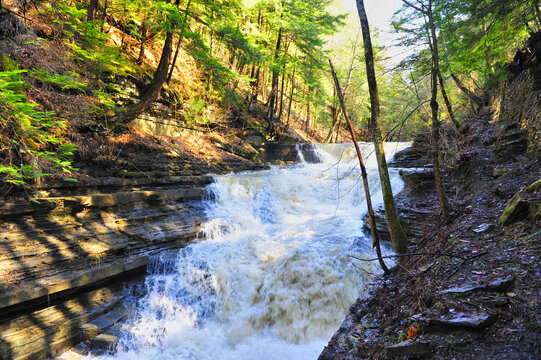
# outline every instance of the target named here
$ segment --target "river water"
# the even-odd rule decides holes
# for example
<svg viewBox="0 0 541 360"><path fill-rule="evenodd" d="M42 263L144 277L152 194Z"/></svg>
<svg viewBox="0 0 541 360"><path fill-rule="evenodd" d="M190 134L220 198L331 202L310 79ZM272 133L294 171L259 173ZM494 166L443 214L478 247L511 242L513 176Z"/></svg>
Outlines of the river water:
<svg viewBox="0 0 541 360"><path fill-rule="evenodd" d="M344 317L348 308L362 292L365 284L373 277L354 267L350 255L373 257L370 238L361 231L366 208L358 164L352 144L321 145L316 150L321 162L316 164L304 163L262 171L216 176L214 183L208 186L208 199L205 203L208 220L202 225L198 240L180 251L173 261L155 263L146 279L146 295L133 306L133 313L123 326L117 354L98 357L89 356L88 359L154 359L227 360L316 359ZM375 208L382 203L376 166L371 145L360 143L366 159ZM393 192L399 192L403 185L396 170L390 169ZM385 148L388 158L409 144L388 143ZM374 274L380 272L377 262L355 264Z"/></svg>

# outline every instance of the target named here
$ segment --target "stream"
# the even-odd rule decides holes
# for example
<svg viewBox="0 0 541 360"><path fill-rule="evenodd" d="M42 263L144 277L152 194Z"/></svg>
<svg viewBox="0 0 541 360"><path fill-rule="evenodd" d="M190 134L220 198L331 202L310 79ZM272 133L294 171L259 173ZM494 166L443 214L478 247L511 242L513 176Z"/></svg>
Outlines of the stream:
<svg viewBox="0 0 541 360"><path fill-rule="evenodd" d="M83 359L191 359L195 360L234 359L316 359L342 321L350 305L362 294L364 286L372 279L371 273L381 273L377 262L356 263L368 272L355 268L349 255L375 257L370 238L361 230L366 207L358 163L351 143L330 145L315 145L320 162L277 167L262 171L215 176L215 180L207 189L206 212L208 219L202 226L197 240L181 250L174 259L154 259L145 280L146 296L132 301L130 317L121 325L120 341L115 355L88 356ZM370 144L360 143L366 160L374 207L380 206L382 201L373 148ZM404 186L396 169L389 169L395 195ZM387 158L410 144L404 143L386 143ZM384 254L392 251L384 247Z"/></svg>

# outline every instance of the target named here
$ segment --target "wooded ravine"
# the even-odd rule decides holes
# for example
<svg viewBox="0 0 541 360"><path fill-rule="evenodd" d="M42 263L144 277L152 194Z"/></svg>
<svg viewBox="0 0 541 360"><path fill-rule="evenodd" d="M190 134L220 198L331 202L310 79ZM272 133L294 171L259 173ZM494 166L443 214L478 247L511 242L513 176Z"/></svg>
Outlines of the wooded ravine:
<svg viewBox="0 0 541 360"><path fill-rule="evenodd" d="M354 1L330 0L54 0L0 0L0 359L152 358L162 351L173 358L350 359L401 358L540 359L541 307L541 6L539 0L450 0ZM378 7L397 7L389 23L399 44L392 45L389 33L373 26ZM168 292L168 285L176 288L172 302L164 293L151 321L147 316L158 290ZM163 280L176 271L188 280Z"/></svg>

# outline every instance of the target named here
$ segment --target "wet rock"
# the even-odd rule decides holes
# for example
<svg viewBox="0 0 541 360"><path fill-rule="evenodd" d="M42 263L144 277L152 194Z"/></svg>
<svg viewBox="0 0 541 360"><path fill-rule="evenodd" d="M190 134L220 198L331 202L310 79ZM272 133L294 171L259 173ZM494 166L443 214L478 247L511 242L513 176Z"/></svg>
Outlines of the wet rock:
<svg viewBox="0 0 541 360"><path fill-rule="evenodd" d="M473 229L473 232L478 233L482 233L493 229L495 225L491 224L484 223Z"/></svg>
<svg viewBox="0 0 541 360"><path fill-rule="evenodd" d="M535 222L541 218L541 178L531 185L515 194L508 203L504 211L499 219L499 225L507 225L513 222L528 219L533 222Z"/></svg>
<svg viewBox="0 0 541 360"><path fill-rule="evenodd" d="M490 298L482 299L482 301L483 305L488 306L503 306L507 304L508 304L509 301L508 298L504 297L492 297L494 298Z"/></svg>
<svg viewBox="0 0 541 360"><path fill-rule="evenodd" d="M400 168L424 168L431 162L430 151L431 136L429 132L417 134L412 144L412 146L395 154L391 162L389 162L389 167Z"/></svg>
<svg viewBox="0 0 541 360"><path fill-rule="evenodd" d="M397 201L397 209L400 222L408 238L413 239L417 239L422 237L427 229L435 224L437 215L430 210L408 207ZM387 227L385 214L383 210L380 209L375 211L376 223L376 227L382 241L391 241L390 234ZM370 228L368 215L365 215L364 219L363 230L370 234Z"/></svg>
<svg viewBox="0 0 541 360"><path fill-rule="evenodd" d="M110 278L131 272L145 270L148 263L148 257L144 256L142 257L125 259L126 263L116 264L112 264L100 268L62 274L62 276L52 277L45 280L43 285L31 285L27 284L19 286L19 290L10 292L0 295L0 310L7 312L5 308L25 303L25 302L42 300L49 301L50 297L62 292L96 284Z"/></svg>
<svg viewBox="0 0 541 360"><path fill-rule="evenodd" d="M406 356L415 357L429 356L432 352L429 343L425 342L416 342L411 340L407 340L397 344L387 347L387 353L388 357L402 357Z"/></svg>
<svg viewBox="0 0 541 360"><path fill-rule="evenodd" d="M498 279L494 281L487 284L477 285L469 285L461 287L456 287L441 291L436 293L436 295L451 294L464 294L476 291L485 291L502 292L507 290L511 288L514 284L515 278L512 276L508 276L510 277Z"/></svg>
<svg viewBox="0 0 541 360"><path fill-rule="evenodd" d="M126 315L127 310L122 306L120 306L115 308L111 311L95 319L90 323L84 325L88 325L89 327L97 329L99 333L103 333L110 329L114 325L118 323L124 319Z"/></svg>
<svg viewBox="0 0 541 360"><path fill-rule="evenodd" d="M118 336L110 334L105 334L105 333L97 336L89 343L89 347L92 353L97 355L101 355L108 352L114 352L116 349L119 340Z"/></svg>
<svg viewBox="0 0 541 360"><path fill-rule="evenodd" d="M76 299L71 299L15 318L11 321L5 322L6 318L2 315L4 322L0 324L0 359L44 359L49 358L70 347L81 339L81 325L88 323L112 309L122 298L122 287L110 287L96 290L81 295Z"/></svg>
<svg viewBox="0 0 541 360"><path fill-rule="evenodd" d="M100 334L100 328L96 325L89 323L81 326L80 328L83 339L87 340L91 340L93 339Z"/></svg>
<svg viewBox="0 0 541 360"><path fill-rule="evenodd" d="M257 159L263 163L275 163L278 161L285 163L295 163L300 161L300 160L296 144L290 145L285 145L273 143L268 143L264 148L260 149L258 154Z"/></svg>
<svg viewBox="0 0 541 360"><path fill-rule="evenodd" d="M464 314L458 314L454 317L446 318L424 318L419 320L429 323L427 331L450 331L461 328L474 329L482 329L494 323L497 319L496 315L490 314L480 314L468 316Z"/></svg>

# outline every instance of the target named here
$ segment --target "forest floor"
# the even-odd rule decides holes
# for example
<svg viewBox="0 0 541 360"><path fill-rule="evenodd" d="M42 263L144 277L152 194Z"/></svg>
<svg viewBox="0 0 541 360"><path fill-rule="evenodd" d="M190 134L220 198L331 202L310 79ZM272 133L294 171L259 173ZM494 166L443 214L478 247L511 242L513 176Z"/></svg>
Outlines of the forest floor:
<svg viewBox="0 0 541 360"><path fill-rule="evenodd" d="M503 124L493 124L488 113L472 120L468 134L457 144L460 149L453 169L448 169L446 179L453 210L452 219L448 224L440 223L409 247L409 252L425 254L405 258L403 263L395 267L392 275L379 277L371 286L366 297L358 299L322 354L320 360L335 359L398 358L469 359L540 359L541 353L541 219L537 218L536 223L525 219L502 227L497 222L510 198L518 191L541 178L541 165L538 159L532 160L511 148L501 148L501 142L511 130ZM438 199L433 191L416 199L433 211L439 212ZM538 207L541 199L540 187L532 195Z"/></svg>

